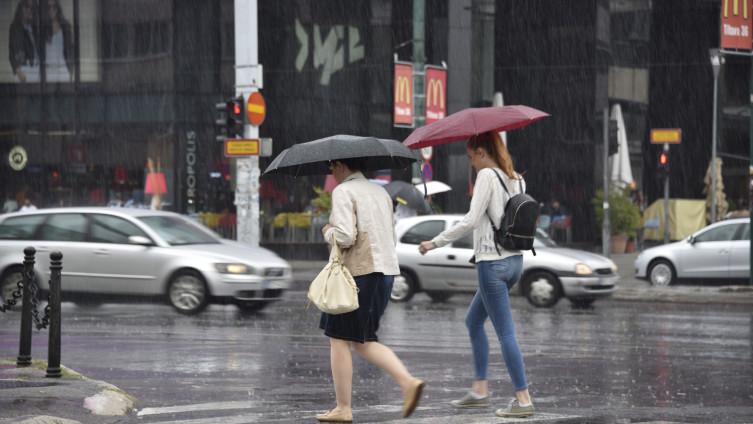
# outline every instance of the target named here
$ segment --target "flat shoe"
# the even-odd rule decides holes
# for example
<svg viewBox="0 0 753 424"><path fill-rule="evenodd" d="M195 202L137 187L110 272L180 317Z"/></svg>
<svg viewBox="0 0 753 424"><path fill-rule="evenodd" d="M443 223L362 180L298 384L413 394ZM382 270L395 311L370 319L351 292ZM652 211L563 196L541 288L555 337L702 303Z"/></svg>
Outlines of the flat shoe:
<svg viewBox="0 0 753 424"><path fill-rule="evenodd" d="M413 382L414 386L408 390L404 396L404 400L402 412L402 417L405 418L410 416L418 405L425 383L423 380L417 379Z"/></svg>
<svg viewBox="0 0 753 424"><path fill-rule="evenodd" d="M334 409L325 413L316 415L316 419L320 422L352 423L352 412L348 413L335 409Z"/></svg>

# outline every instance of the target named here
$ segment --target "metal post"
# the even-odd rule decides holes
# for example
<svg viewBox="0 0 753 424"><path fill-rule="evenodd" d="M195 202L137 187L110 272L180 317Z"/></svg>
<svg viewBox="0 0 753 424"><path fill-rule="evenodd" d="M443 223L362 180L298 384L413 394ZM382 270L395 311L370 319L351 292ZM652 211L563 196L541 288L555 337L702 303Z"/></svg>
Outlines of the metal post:
<svg viewBox="0 0 753 424"><path fill-rule="evenodd" d="M19 350L19 354L17 358L17 367L26 367L31 365L31 349L32 327L32 315L31 286L34 276L35 255L36 251L34 247L28 247L24 249L23 274L23 289L20 339Z"/></svg>
<svg viewBox="0 0 753 424"><path fill-rule="evenodd" d="M670 240L669 212L669 169L667 168L664 174L664 196L663 203L664 215L663 219L664 225L664 244L668 244ZM664 152L669 156L669 144L664 142L663 147Z"/></svg>
<svg viewBox="0 0 753 424"><path fill-rule="evenodd" d="M710 169L711 177L710 193L711 197L710 223L716 222L717 202L717 195L716 191L717 183L716 171L717 141L717 114L718 92L718 78L721 65L723 62L723 58L720 53L719 49L710 49L710 55L714 79L713 86L713 105L712 128L712 152Z"/></svg>
<svg viewBox="0 0 753 424"><path fill-rule="evenodd" d="M51 260L50 271L51 275L49 283L50 293L49 301L50 309L50 322L48 348L48 364L45 377L58 378L62 376L60 365L61 355L61 286L62 252L53 252L49 255Z"/></svg>
<svg viewBox="0 0 753 424"><path fill-rule="evenodd" d="M424 70L426 58L425 57L425 0L413 0L413 66L414 88L414 126L417 128L423 126L425 121L424 106L425 108Z"/></svg>
<svg viewBox="0 0 753 424"><path fill-rule="evenodd" d="M603 110L603 189L604 193L603 202L602 244L602 252L603 256L610 257L610 222L609 215L610 211L609 198L609 172L608 143L609 134L608 130L609 122L609 111L607 106Z"/></svg>
<svg viewBox="0 0 753 424"><path fill-rule="evenodd" d="M258 64L258 25L257 0L234 0L235 67L235 89L236 95L242 95L246 100L250 93L261 88L261 68ZM235 202L237 213L237 240L254 246L259 246L260 236L259 179L260 173L258 156L250 156L236 159L236 179ZM244 138L258 138L259 132L257 127L244 124Z"/></svg>

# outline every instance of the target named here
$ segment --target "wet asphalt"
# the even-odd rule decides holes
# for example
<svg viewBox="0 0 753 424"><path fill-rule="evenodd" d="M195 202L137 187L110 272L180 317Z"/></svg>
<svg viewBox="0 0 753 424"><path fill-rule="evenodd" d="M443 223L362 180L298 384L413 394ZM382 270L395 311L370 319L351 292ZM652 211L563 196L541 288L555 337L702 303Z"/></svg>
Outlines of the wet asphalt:
<svg viewBox="0 0 753 424"><path fill-rule="evenodd" d="M97 307L80 307L66 302L63 307L63 364L87 376L112 383L139 399L137 413L118 421L125 423L296 423L315 422L312 416L335 405L330 376L328 342L317 327L319 313L312 307L306 308L305 292L297 291L258 314L243 315L233 306L213 306L198 316L184 317L166 306L153 304L108 304ZM565 300L552 309L533 309L522 297L513 297L512 302L518 337L525 359L530 387L539 415L523 422L630 423L646 422L753 423L753 311L749 305L655 303L603 300L590 309L575 309ZM427 390L414 417L400 421L401 393L389 376L354 356L354 417L356 422L475 423L517 422L493 417L493 408L504 406L513 393L491 325L486 326L491 346L490 373L493 407L485 410L455 411L448 402L463 395L472 380L471 352L463 320L470 297L457 295L445 303L433 303L422 293L408 303L389 305L379 334L383 342L393 348L414 375L427 381ZM18 316L5 314L0 315L0 357L14 357L17 353ZM34 333L32 356L46 359L46 332Z"/></svg>

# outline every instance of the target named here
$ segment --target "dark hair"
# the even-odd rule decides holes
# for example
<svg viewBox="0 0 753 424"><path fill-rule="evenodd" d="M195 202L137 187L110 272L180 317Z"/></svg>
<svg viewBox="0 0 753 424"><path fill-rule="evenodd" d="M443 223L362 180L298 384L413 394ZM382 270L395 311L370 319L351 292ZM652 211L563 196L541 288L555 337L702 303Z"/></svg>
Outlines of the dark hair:
<svg viewBox="0 0 753 424"><path fill-rule="evenodd" d="M338 159L337 161L341 162L346 166L352 171L363 171L366 166L367 158L358 157L356 158Z"/></svg>
<svg viewBox="0 0 753 424"><path fill-rule="evenodd" d="M23 9L25 4L29 3L33 13L35 11L36 7L35 1L31 0L22 0L17 3L13 21L15 24L16 22L20 23L22 20ZM32 17L33 24L36 25L36 23Z"/></svg>

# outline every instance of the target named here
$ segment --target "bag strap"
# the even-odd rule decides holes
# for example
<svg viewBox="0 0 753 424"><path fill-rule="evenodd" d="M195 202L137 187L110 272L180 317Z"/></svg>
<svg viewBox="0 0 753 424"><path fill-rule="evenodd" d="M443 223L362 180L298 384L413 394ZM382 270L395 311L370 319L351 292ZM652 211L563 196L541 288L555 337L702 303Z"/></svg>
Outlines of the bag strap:
<svg viewBox="0 0 753 424"><path fill-rule="evenodd" d="M336 236L335 238L334 233L333 231L331 238L332 252L331 250L330 257L330 261L334 261L342 263L342 258L341 251L336 241Z"/></svg>
<svg viewBox="0 0 753 424"><path fill-rule="evenodd" d="M508 195L509 196L511 196L510 193L497 171L492 168L490 168L495 174L497 178ZM496 232L497 230L496 226L495 226L493 221L488 212L488 207L486 213L486 214L491 224L494 231ZM504 208L502 209L506 209L507 203L506 203ZM508 197L508 201L509 203L509 199Z"/></svg>

